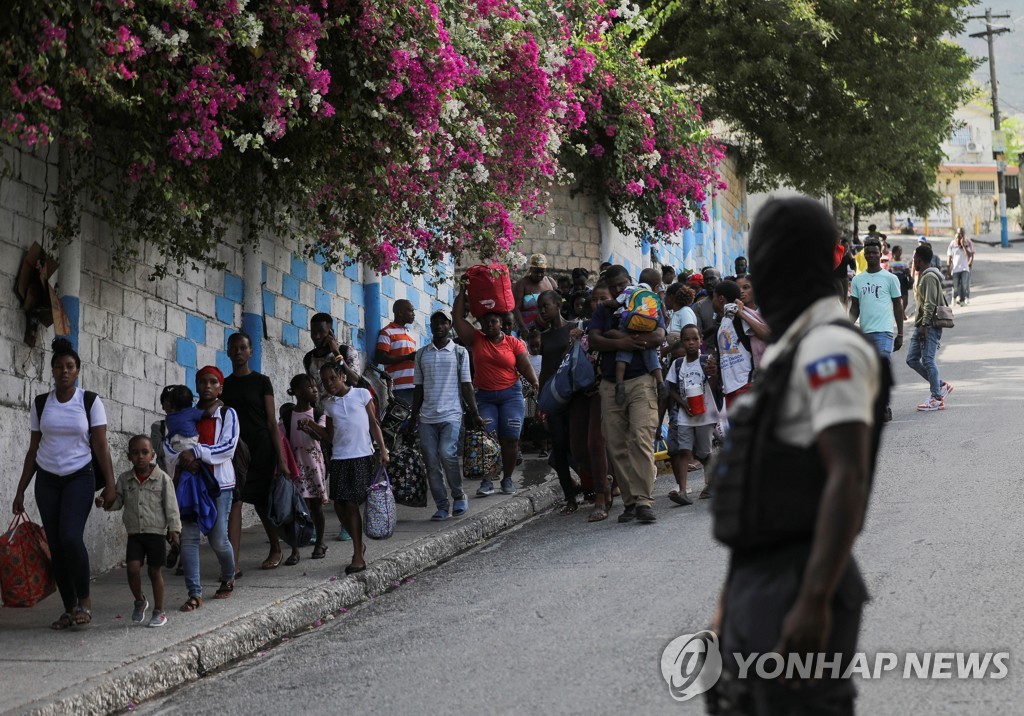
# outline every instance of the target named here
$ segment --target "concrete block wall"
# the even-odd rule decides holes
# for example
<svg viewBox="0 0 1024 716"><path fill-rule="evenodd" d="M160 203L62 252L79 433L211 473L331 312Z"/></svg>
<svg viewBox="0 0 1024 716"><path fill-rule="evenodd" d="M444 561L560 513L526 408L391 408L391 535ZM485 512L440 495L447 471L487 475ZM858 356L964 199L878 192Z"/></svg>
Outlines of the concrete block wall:
<svg viewBox="0 0 1024 716"><path fill-rule="evenodd" d="M144 247L137 263L125 273L112 268L113 244L110 229L98 216L83 212L81 226L82 260L78 346L83 363L79 385L100 394L107 410L109 438L116 471L127 469L126 446L130 435L149 432L151 423L162 418L157 396L165 385L184 383L194 389L195 368L214 363L227 375L231 370L226 353L227 336L241 328L244 253L236 246L241 233L233 231L217 253L226 270L187 269L181 274L150 282L151 267L160 259L154 247ZM0 446L10 458L0 466L0 509L7 509L13 499L29 439L28 410L33 396L50 390L49 349L53 329L41 333L37 348L28 348L23 341L27 320L12 289L23 255L34 240L47 247L44 228L54 220L47 212L46 195L57 191L56 149L48 161L19 147L3 146L3 158L14 176L0 180L0 280L7 285L0 292ZM290 378L302 370L301 358L311 347L308 318L320 311L332 314L339 339L362 350L366 344L366 305L360 265L327 270L321 261L307 260L292 253L295 246L283 239L264 237L259 248L262 265L262 299L267 335L263 342L261 371L272 378L278 405L288 399L286 392ZM380 279L381 326L390 320L394 299L410 299L418 312L412 332L423 342L427 338L430 312L450 309L454 297L450 281L437 287L403 267ZM123 560L124 534L120 516L96 511L89 519L86 535L94 571L111 567ZM27 503L32 519L39 520L30 488Z"/></svg>

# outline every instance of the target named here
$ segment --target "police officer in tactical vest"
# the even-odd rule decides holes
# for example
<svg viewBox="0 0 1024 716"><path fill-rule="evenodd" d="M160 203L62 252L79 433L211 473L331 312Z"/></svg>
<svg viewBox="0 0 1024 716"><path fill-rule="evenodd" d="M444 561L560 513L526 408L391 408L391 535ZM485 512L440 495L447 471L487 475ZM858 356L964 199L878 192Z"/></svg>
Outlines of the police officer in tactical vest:
<svg viewBox="0 0 1024 716"><path fill-rule="evenodd" d="M714 533L731 551L729 569L712 629L718 634L725 672L707 701L710 713L772 715L853 714L855 691L851 680L841 678L855 651L866 588L851 551L864 520L890 381L888 365L848 319L832 285L833 261L839 232L822 205L802 197L772 201L761 210L751 230L749 260L758 269L752 278L762 314L773 335L752 390L730 409L730 430L714 470ZM785 665L805 665L808 654L825 653L820 679L792 667L779 678L759 678L749 655L779 653ZM751 665L744 678L735 654Z"/></svg>

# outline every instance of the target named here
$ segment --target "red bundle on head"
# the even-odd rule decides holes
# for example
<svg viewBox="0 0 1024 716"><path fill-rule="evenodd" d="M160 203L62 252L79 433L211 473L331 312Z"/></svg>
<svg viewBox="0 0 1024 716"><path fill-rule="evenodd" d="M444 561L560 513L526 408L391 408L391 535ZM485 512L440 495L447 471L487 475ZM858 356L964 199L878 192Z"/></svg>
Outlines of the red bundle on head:
<svg viewBox="0 0 1024 716"><path fill-rule="evenodd" d="M217 378L219 383L224 384L224 376L221 370L215 366L209 365L201 368L197 371L196 376L197 382L203 375L213 375Z"/></svg>

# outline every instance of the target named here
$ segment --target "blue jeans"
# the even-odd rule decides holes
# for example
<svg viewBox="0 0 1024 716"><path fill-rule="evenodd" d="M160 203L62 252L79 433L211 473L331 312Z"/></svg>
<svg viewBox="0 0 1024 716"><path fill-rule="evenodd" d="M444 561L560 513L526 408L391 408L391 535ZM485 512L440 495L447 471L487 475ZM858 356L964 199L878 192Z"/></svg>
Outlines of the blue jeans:
<svg viewBox="0 0 1024 716"><path fill-rule="evenodd" d="M658 351L654 349L646 349L641 351L645 371L649 374L661 369L661 364L658 355ZM624 363L628 364L633 360L634 351L617 351L615 356L616 362Z"/></svg>
<svg viewBox="0 0 1024 716"><path fill-rule="evenodd" d="M438 510L449 511L448 487L453 500L463 499L465 495L462 485L462 478L458 455L461 420L431 424L420 422L419 431L431 494Z"/></svg>
<svg viewBox="0 0 1024 716"><path fill-rule="evenodd" d="M94 474L90 463L82 468L66 475L57 475L38 468L35 483L35 497L51 554L51 564L55 582L58 589L66 612L70 613L80 600L90 597L90 574L89 557L83 538L86 522L94 502Z"/></svg>
<svg viewBox="0 0 1024 716"><path fill-rule="evenodd" d="M499 438L519 440L525 414L525 402L521 383L517 381L511 387L501 390L478 390L476 396L476 400L481 418L485 420L486 428L492 434L497 433ZM487 419L492 422L486 423Z"/></svg>
<svg viewBox="0 0 1024 716"><path fill-rule="evenodd" d="M907 357L907 365L929 382L931 396L937 399L942 399L942 386L936 361L936 355L940 344L942 329L929 327L923 340L919 338L916 326L911 335Z"/></svg>
<svg viewBox="0 0 1024 716"><path fill-rule="evenodd" d="M864 335L874 344L880 355L890 360L894 344L894 332L871 332Z"/></svg>
<svg viewBox="0 0 1024 716"><path fill-rule="evenodd" d="M954 287L953 292L954 299L962 301L970 298L970 270L956 272L952 274Z"/></svg>
<svg viewBox="0 0 1024 716"><path fill-rule="evenodd" d="M207 537L210 545L216 555L220 565L220 581L225 582L233 582L235 572L234 553L228 537L228 519L232 505L233 489L223 490L216 500L217 518L213 528ZM194 520L183 520L180 538L181 546L181 562L189 596L202 596L199 553L200 533L198 522Z"/></svg>

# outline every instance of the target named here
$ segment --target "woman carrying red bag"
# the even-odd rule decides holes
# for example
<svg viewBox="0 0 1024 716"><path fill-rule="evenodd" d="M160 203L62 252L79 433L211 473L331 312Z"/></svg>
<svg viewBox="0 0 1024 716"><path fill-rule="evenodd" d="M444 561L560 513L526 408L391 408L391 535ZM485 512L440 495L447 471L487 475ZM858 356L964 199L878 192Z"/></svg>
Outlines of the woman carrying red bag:
<svg viewBox="0 0 1024 716"><path fill-rule="evenodd" d="M96 480L92 457L97 459L104 483L101 498L104 507L111 505L116 497L112 463L106 436L106 414L100 398L75 386L82 362L70 342L62 337L53 340L51 366L55 387L44 399L40 397L30 409L31 438L12 508L15 515L23 514L25 492L36 473L35 497L49 545L53 574L64 605L64 612L50 627L59 630L91 623L91 613L89 556L84 541L85 524L93 505Z"/></svg>

